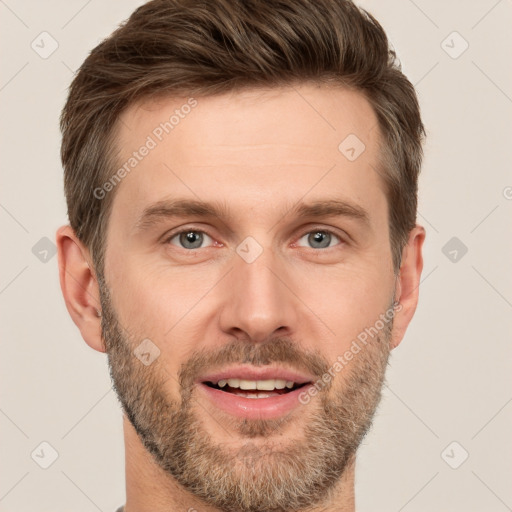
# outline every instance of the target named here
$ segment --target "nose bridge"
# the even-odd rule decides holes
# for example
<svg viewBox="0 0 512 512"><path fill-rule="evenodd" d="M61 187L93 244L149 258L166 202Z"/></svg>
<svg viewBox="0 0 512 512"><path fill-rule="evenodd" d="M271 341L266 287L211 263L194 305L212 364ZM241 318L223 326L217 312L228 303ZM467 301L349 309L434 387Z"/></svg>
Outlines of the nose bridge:
<svg viewBox="0 0 512 512"><path fill-rule="evenodd" d="M249 237L237 247L237 253L234 259L234 268L229 274L229 280L226 284L228 290L221 316L222 330L229 330L238 329L243 331L254 341L265 339L281 327L292 328L296 320L297 307L294 296L284 283L286 278L282 260L271 248L264 248L253 239Z"/></svg>

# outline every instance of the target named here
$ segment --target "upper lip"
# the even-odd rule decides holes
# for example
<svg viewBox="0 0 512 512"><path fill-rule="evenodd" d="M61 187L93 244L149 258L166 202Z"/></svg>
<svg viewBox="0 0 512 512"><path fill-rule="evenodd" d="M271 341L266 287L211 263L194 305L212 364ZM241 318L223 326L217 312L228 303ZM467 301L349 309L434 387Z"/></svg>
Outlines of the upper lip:
<svg viewBox="0 0 512 512"><path fill-rule="evenodd" d="M291 381L297 384L303 384L311 382L316 379L310 375L306 374L290 369L275 367L270 367L260 368L252 366L238 366L209 373L200 377L196 381L197 383L206 382L218 383L220 380L235 379L239 379L253 381L277 379L287 381Z"/></svg>

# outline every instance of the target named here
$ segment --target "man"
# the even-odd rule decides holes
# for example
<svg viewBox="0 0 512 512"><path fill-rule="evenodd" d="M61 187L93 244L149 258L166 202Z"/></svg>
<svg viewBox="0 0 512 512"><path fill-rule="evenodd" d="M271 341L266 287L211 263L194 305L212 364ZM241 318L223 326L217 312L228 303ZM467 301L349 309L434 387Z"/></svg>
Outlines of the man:
<svg viewBox="0 0 512 512"><path fill-rule="evenodd" d="M204 511L354 511L355 452L370 427L379 400L389 354L401 341L417 305L425 230L416 224L417 180L421 165L424 132L414 88L401 72L382 29L374 18L347 0L211 0L154 0L137 9L127 22L91 52L74 79L62 117L62 154L70 225L57 230L61 287L69 312L90 347L107 353L111 377L124 411L127 497L123 512Z"/></svg>

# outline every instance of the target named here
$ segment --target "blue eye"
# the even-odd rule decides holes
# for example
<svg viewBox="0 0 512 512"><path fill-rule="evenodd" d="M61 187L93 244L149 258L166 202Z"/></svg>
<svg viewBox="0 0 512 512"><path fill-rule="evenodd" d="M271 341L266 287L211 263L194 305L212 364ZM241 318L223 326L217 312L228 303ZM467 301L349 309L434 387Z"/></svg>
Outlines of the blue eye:
<svg viewBox="0 0 512 512"><path fill-rule="evenodd" d="M334 238L341 242L340 238L329 230L314 230L304 234L299 240L299 246L301 240L307 237L307 243L311 244L312 248L319 249L325 249L330 247Z"/></svg>
<svg viewBox="0 0 512 512"><path fill-rule="evenodd" d="M212 240L205 232L197 230L189 229L175 234L167 240L167 241L173 245L177 245L185 249L192 249L190 250L201 248L205 238ZM173 243L174 238L178 240L178 243Z"/></svg>

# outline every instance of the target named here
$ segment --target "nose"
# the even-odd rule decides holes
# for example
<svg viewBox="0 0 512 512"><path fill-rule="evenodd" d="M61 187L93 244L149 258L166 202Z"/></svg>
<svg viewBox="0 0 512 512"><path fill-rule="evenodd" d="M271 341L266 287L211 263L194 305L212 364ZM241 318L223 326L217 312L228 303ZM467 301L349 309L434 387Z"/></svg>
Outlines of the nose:
<svg viewBox="0 0 512 512"><path fill-rule="evenodd" d="M255 342L261 342L274 335L285 335L295 330L300 307L300 301L293 291L293 283L283 261L267 247L256 260L249 263L237 254L234 258L234 267L227 277L224 290L225 296L219 318L220 326L223 332L233 335L246 337Z"/></svg>

